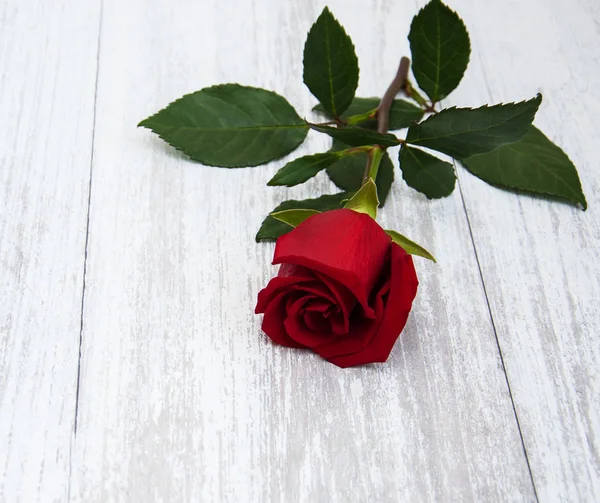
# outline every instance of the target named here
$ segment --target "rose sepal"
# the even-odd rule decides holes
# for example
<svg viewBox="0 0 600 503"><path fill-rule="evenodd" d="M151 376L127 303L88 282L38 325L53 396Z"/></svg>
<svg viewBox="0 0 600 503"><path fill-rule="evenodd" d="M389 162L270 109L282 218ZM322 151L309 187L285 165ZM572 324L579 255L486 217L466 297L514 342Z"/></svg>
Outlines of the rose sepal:
<svg viewBox="0 0 600 503"><path fill-rule="evenodd" d="M394 230L385 230L386 234L387 234L391 237L392 241L405 250L408 254L422 257L437 263L436 259L434 258L432 254L420 245Z"/></svg>
<svg viewBox="0 0 600 503"><path fill-rule="evenodd" d="M289 225L294 228L301 224L305 220L310 217L322 212L312 209L291 209L282 211L270 213L270 216L280 221Z"/></svg>
<svg viewBox="0 0 600 503"><path fill-rule="evenodd" d="M369 215L371 218L376 219L377 213L377 209L379 205L379 200L377 194L377 186L372 178L368 178L366 182L361 187L347 202L344 207L344 208Z"/></svg>

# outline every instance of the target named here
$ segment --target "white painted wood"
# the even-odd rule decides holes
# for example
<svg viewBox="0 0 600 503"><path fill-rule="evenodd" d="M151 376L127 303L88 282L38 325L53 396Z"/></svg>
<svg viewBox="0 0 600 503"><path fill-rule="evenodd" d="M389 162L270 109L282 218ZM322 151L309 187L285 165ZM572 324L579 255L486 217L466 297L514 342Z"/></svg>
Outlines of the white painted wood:
<svg viewBox="0 0 600 503"><path fill-rule="evenodd" d="M66 501L75 408L82 287L93 116L99 13L99 2L8 0L0 3L0 249L0 502Z"/></svg>
<svg viewBox="0 0 600 503"><path fill-rule="evenodd" d="M540 501L600 502L600 317L597 310L600 293L600 213L599 128L600 102L597 93L600 85L600 4L592 0L569 2L539 0L524 2L514 0L480 2L457 0L451 4L461 12L470 30L474 49L470 70L454 101L459 104L521 100L541 91L545 99L535 122L553 140L563 147L579 169L590 210L585 213L566 205L508 193L491 188L463 171L460 178L493 315Z"/></svg>
<svg viewBox="0 0 600 503"><path fill-rule="evenodd" d="M284 501L533 501L534 496L460 197L432 202L398 183L382 221L425 244L438 256L439 267L419 260L420 294L402 340L386 365L342 370L307 353L273 346L260 331L260 319L253 314L255 296L275 271L269 264L273 246L255 244L252 239L264 215L286 196L306 197L330 186L324 177L293 190L273 189L263 185L283 162L261 168L238 170L207 168L189 161L134 124L182 94L215 83L233 81L270 88L284 94L302 114L309 114L314 101L301 83L301 54L305 34L325 3L320 1L211 1L105 0L102 34L82 355L81 388L77 436L74 446L71 500L89 503L111 501ZM397 1L330 1L330 6L354 38L361 63L361 95L375 95L384 91L408 45L405 39L414 8ZM326 141L312 134L300 153L326 148Z"/></svg>

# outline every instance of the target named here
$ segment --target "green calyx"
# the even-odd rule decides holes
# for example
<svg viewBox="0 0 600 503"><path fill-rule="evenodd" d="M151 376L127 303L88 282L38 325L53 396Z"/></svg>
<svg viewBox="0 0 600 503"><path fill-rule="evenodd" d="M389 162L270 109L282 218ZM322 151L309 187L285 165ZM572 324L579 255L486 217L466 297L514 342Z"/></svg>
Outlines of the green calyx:
<svg viewBox="0 0 600 503"><path fill-rule="evenodd" d="M346 202L344 208L369 215L371 218L376 219L379 202L377 194L377 188L373 179L369 177L359 190Z"/></svg>

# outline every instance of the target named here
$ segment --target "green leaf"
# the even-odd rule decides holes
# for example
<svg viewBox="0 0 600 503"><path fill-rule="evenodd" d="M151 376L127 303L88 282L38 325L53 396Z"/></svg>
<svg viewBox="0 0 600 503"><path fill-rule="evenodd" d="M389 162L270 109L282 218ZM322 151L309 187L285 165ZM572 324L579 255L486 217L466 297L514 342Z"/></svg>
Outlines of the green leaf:
<svg viewBox="0 0 600 503"><path fill-rule="evenodd" d="M310 217L321 213L320 211L311 209L294 209L290 210L283 210L285 211L271 213L270 216L294 228L301 224L305 220Z"/></svg>
<svg viewBox="0 0 600 503"><path fill-rule="evenodd" d="M472 173L488 183L501 187L554 196L565 199L576 204L580 204L583 209L587 209L587 204L576 169L569 157L557 146L553 143L539 130L532 126L528 133L519 141L505 145L491 152L470 157L462 161L463 165Z"/></svg>
<svg viewBox="0 0 600 503"><path fill-rule="evenodd" d="M424 114L423 109L403 99L397 99L392 102L389 115L389 130L396 130L408 127L422 118ZM380 98L354 98L350 106L339 118L345 120L350 117L363 114L376 109L380 103ZM359 123L360 127L371 129L377 129L377 120L375 119L365 121ZM312 109L324 114L329 118L333 118L333 116L328 114L320 103Z"/></svg>
<svg viewBox="0 0 600 503"><path fill-rule="evenodd" d="M340 188L346 191L353 192L357 191L361 186L367 161L367 154L363 152L359 152L358 154L339 158L336 162L327 168L327 173L332 181ZM394 180L394 167L387 152L384 152L376 179L377 191L378 198L380 202L380 206L384 206L392 184ZM333 140L331 151L337 151L345 149L349 147L337 140Z"/></svg>
<svg viewBox="0 0 600 503"><path fill-rule="evenodd" d="M301 157L290 162L281 168L267 184L270 186L286 186L290 187L304 182L317 174L317 173L338 161L344 155L340 152L328 152L305 156Z"/></svg>
<svg viewBox="0 0 600 503"><path fill-rule="evenodd" d="M333 16L329 9L325 7L320 16L310 29L304 46L303 75L304 82L311 92L332 116L337 117L345 111L352 101L358 84L359 71L358 62L352 41L338 21Z"/></svg>
<svg viewBox="0 0 600 503"><path fill-rule="evenodd" d="M408 238L397 232L393 230L387 230L385 231L392 239L392 241L404 249L408 254L420 256L430 260L436 263L436 260L427 250Z"/></svg>
<svg viewBox="0 0 600 503"><path fill-rule="evenodd" d="M277 94L267 90L233 84L225 84L211 87L186 95L170 104L164 109L143 121L138 125L150 129L171 145L197 161L207 165L230 167L242 167L263 164L286 155L295 149L303 142L308 130L306 124L284 98Z"/></svg>
<svg viewBox="0 0 600 503"><path fill-rule="evenodd" d="M400 168L402 171L404 179L409 186L422 193L431 199L440 198L450 195L454 189L456 177L453 166L449 163L441 160L419 149L411 148L404 144L400 150L399 157Z"/></svg>
<svg viewBox="0 0 600 503"><path fill-rule="evenodd" d="M370 216L371 218L376 219L379 202L377 196L377 188L372 178L369 178L365 184L348 200L344 207L344 208L353 210L357 212L364 213Z"/></svg>
<svg viewBox="0 0 600 503"><path fill-rule="evenodd" d="M399 140L392 134L383 134L370 130L357 127L345 127L341 128L326 126L321 126L313 124L309 124L311 129L324 133L350 146L356 146L373 145L378 144L385 148L400 145Z"/></svg>
<svg viewBox="0 0 600 503"><path fill-rule="evenodd" d="M410 28L409 39L412 57L412 71L419 85L427 94L433 102L440 101L456 88L461 80L469 62L470 52L470 46L469 35L463 22L458 15L439 0L432 0L414 17Z"/></svg>
<svg viewBox="0 0 600 503"><path fill-rule="evenodd" d="M476 109L462 108L449 108L431 116L423 122L410 127L406 139L408 143L434 149L454 157L461 159L477 154L488 152L502 145L517 141L527 133L543 97L539 93L535 98L518 103L502 104L489 107L487 105Z"/></svg>
<svg viewBox="0 0 600 503"><path fill-rule="evenodd" d="M342 201L346 200L353 194L345 192L335 194L329 195L324 195L318 198L303 200L292 200L284 201L275 208L272 213L293 209L312 209L324 212L330 210L342 208ZM276 219L269 215L263 222L256 236L256 242L274 241L280 236L292 230L291 226Z"/></svg>

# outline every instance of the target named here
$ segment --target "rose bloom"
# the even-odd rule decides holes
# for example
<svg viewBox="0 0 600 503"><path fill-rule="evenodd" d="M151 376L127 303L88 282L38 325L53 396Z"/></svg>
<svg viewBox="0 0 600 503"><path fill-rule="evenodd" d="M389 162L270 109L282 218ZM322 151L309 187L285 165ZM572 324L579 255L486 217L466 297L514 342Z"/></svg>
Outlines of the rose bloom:
<svg viewBox="0 0 600 503"><path fill-rule="evenodd" d="M282 264L278 273L258 295L256 313L264 313L262 329L276 343L293 348L308 348L335 365L343 367L386 361L407 320L417 290L418 282L411 256L398 246L370 216L348 209L338 209L311 216L290 232L277 240L273 264Z"/></svg>

